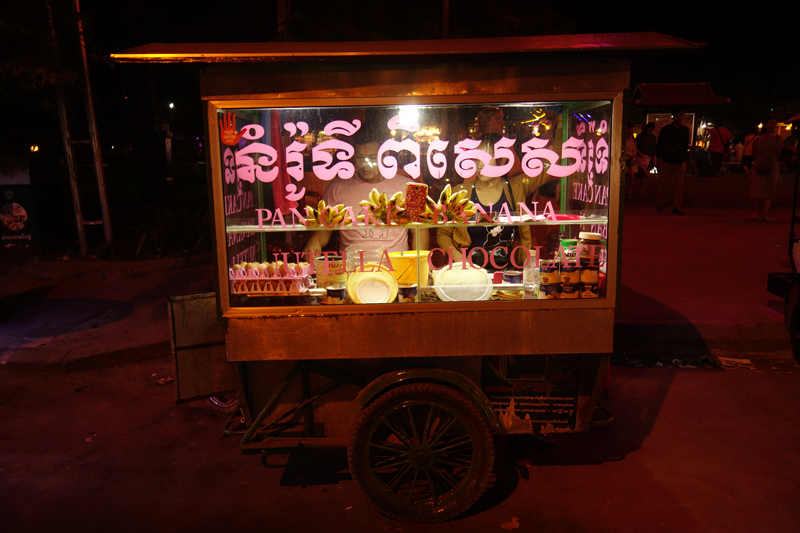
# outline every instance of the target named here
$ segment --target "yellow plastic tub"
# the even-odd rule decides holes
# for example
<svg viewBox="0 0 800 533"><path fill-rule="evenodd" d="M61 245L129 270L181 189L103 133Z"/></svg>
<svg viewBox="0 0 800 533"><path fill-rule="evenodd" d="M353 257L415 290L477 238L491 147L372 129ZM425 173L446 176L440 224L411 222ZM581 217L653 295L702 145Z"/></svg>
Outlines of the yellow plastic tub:
<svg viewBox="0 0 800 533"><path fill-rule="evenodd" d="M419 251L412 250L403 252L392 252L388 254L394 271L392 273L400 284L416 284L427 285L430 268L428 262L428 255L431 253L427 250ZM419 282L417 277L419 267Z"/></svg>

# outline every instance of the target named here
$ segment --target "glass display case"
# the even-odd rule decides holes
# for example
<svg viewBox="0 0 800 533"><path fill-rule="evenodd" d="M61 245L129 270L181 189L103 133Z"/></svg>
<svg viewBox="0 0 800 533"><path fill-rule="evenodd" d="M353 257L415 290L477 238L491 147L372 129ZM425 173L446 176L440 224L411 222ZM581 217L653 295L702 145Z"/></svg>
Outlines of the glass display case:
<svg viewBox="0 0 800 533"><path fill-rule="evenodd" d="M481 305L519 301L521 305L571 305L605 299L608 290L609 258L617 252L609 247L609 200L612 177L614 104L610 99L548 101L506 98L476 103L452 97L449 103L426 103L425 99L377 105L367 99L358 99L350 106L332 106L323 101L288 107L284 102L251 102L248 107L220 102L209 110L209 124L216 121L218 179L214 184L224 215L226 289L220 292L230 308L328 307L382 304L402 308L457 302Z"/></svg>

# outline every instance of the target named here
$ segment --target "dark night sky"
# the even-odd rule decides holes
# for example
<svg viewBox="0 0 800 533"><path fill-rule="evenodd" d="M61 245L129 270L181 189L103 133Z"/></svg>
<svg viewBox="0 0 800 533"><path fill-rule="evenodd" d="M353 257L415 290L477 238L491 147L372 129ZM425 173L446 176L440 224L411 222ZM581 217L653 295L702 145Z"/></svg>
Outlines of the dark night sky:
<svg viewBox="0 0 800 533"><path fill-rule="evenodd" d="M451 37L470 37L570 33L656 31L707 45L701 51L671 55L641 56L633 63L632 82L678 82L709 81L718 94L732 98L732 104L716 111L721 117L733 122L748 114L748 123L775 108L775 113L800 112L798 43L791 25L800 21L800 2L770 2L763 8L734 9L732 3L710 2L579 2L515 0L451 0ZM108 139L112 125L130 120L124 113L124 94L155 96L159 110L169 101L175 101L177 110L162 120L200 121L196 79L191 68L179 65L149 67L137 65L113 65L108 54L151 42L196 42L267 41L276 39L276 2L272 0L236 0L229 2L202 0L146 0L132 1L82 0L81 4L92 62L91 69L99 111L105 114L106 125L101 125ZM316 0L292 0L292 28L294 40L365 40L438 38L441 34L441 2L434 0L379 1L347 0L326 3ZM31 5L18 0L6 11L28 10L31 21L45 19ZM7 117L23 112L16 98L4 98L3 109ZM57 19L57 26L64 35L70 28L66 20ZM156 91L151 91L147 79L154 72ZM69 5L68 0L50 0L54 6ZM54 112L44 104L37 112ZM39 38L36 31L22 38Z"/></svg>
<svg viewBox="0 0 800 533"><path fill-rule="evenodd" d="M677 68L666 68L642 60L636 63L635 81L710 81L721 95L737 97L752 87L764 98L775 99L797 93L796 84L781 81L798 81L798 75L792 72L792 63L797 70L800 50L793 26L800 22L800 1L764 2L761 9L752 1L747 8L734 8L734 2L659 2L583 2L503 0L451 0L451 34L456 37L470 37L532 34L655 31L706 44L706 49L683 59ZM203 0L112 2L101 0L83 0L83 11L92 15L95 44L106 53L149 42L267 41L275 38L275 2L271 0L242 0L228 4ZM437 37L441 18L441 3L436 1L408 0L401 2L346 0L328 3L310 0L293 0L292 5L295 40L353 40L427 38Z"/></svg>
<svg viewBox="0 0 800 533"><path fill-rule="evenodd" d="M174 209L176 196L186 208L185 222L201 217L207 204L204 172L191 166L202 158L202 117L196 67L184 65L119 65L109 60L109 54L151 42L263 42L277 39L276 0L81 0L91 72L110 198L118 221L116 234L125 236L125 222L139 222L140 216L126 216L144 206ZM735 133L758 123L772 108L777 119L800 112L800 56L795 27L800 21L800 1L749 3L747 9L735 9L731 2L567 2L563 0L450 0L450 36L456 38L582 33L655 31L707 45L700 51L638 56L633 62L632 82L710 82L717 93L731 99L731 104L709 110L711 120L724 119ZM71 228L61 137L55 102L56 82L70 81L80 73L75 22L68 17L72 0L51 0L63 55L59 62L54 59L44 0L6 0L0 8L0 113L7 127L0 130L0 156L26 154L32 144L39 144L40 178L51 198L42 200L41 212L52 215L48 227ZM383 0L292 0L291 38L296 41L433 39L441 37L441 0ZM173 144L186 172L165 189L164 124L174 133ZM87 138L79 91L67 84L74 138ZM52 239L71 240L68 229ZM129 240L135 244L138 233L129 228Z"/></svg>

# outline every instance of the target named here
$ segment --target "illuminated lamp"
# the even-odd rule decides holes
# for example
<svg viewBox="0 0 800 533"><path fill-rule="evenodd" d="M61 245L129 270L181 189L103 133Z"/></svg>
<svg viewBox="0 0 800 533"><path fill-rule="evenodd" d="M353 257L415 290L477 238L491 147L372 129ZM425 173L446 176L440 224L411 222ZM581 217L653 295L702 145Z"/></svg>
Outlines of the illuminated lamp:
<svg viewBox="0 0 800 533"><path fill-rule="evenodd" d="M31 153L38 152L39 150L39 149L38 145L31 145L30 150Z"/></svg>

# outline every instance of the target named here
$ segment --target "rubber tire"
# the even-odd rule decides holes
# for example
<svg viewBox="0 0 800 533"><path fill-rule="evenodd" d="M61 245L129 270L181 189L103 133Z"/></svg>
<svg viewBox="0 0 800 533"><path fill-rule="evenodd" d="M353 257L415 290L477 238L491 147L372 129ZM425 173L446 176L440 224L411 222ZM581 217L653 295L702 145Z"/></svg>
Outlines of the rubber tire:
<svg viewBox="0 0 800 533"><path fill-rule="evenodd" d="M416 523L436 523L452 519L470 508L484 491L493 484L494 446L493 435L484 415L475 403L466 395L450 387L432 383L416 383L398 387L377 398L362 411L356 423L348 445L348 461L352 477L357 487L379 512L395 520ZM442 409L458 418L460 425L471 437L472 464L456 487L458 493L443 503L423 505L410 509L387 497L384 491L386 485L371 474L369 451L370 433L384 416L404 405L434 402ZM407 484L404 480L400 488Z"/></svg>

